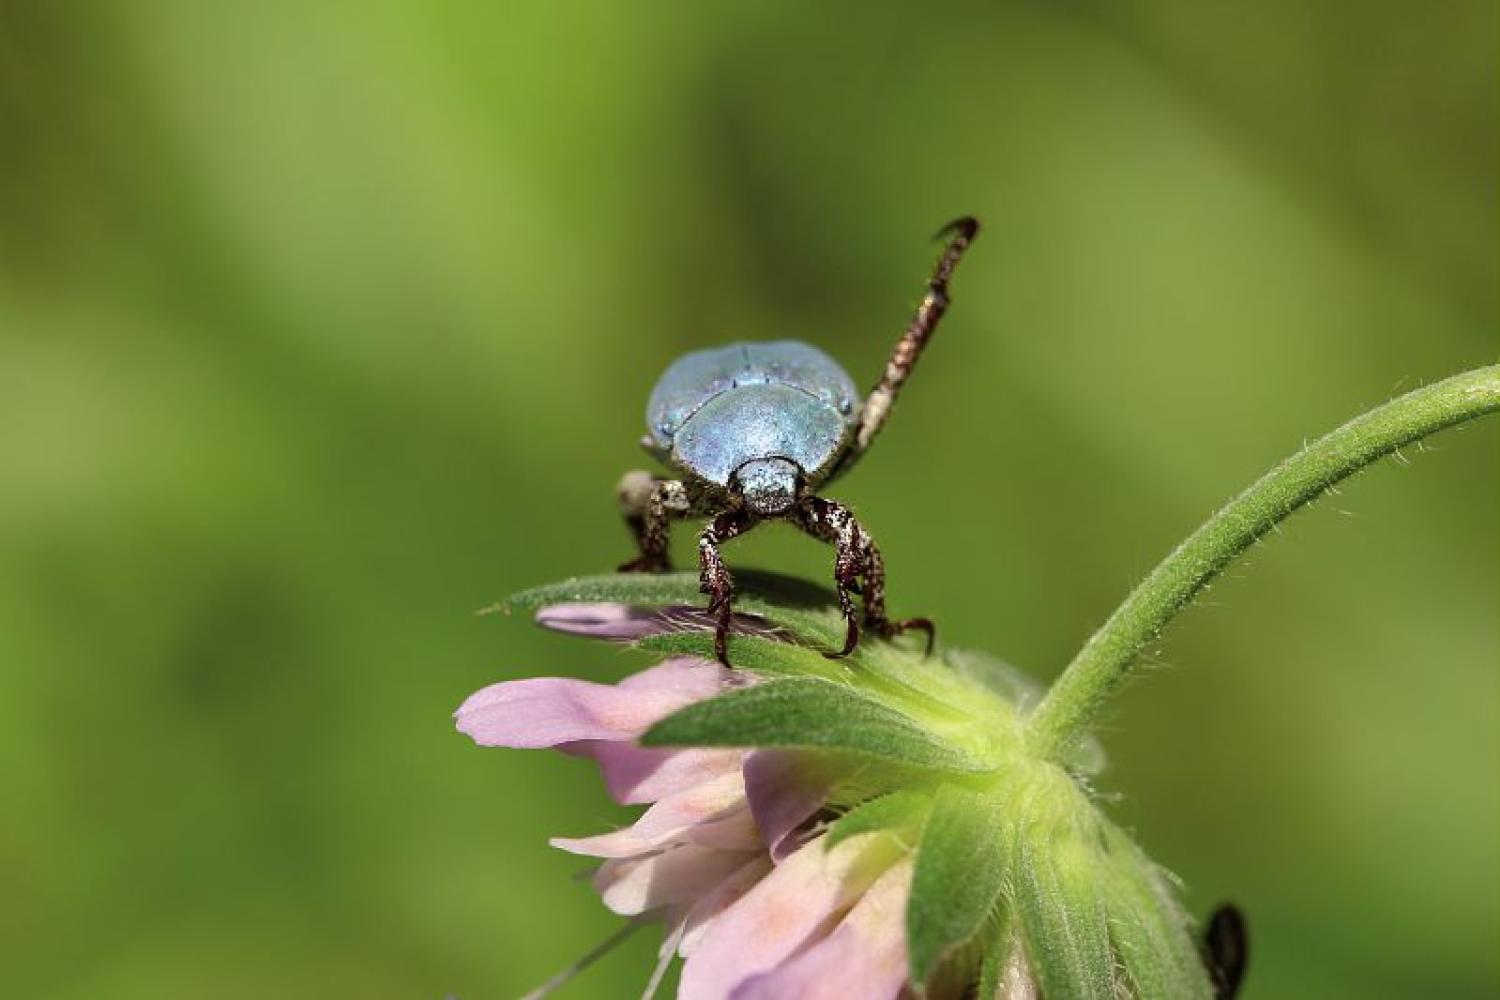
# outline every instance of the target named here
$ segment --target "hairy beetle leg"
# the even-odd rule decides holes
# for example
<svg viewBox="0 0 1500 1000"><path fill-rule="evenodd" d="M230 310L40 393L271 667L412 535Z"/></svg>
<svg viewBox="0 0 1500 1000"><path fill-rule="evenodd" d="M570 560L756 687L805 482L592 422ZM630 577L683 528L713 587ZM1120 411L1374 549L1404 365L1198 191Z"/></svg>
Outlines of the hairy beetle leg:
<svg viewBox="0 0 1500 1000"><path fill-rule="evenodd" d="M681 481L659 479L644 471L636 470L625 474L617 485L616 492L622 515L636 539L640 554L635 558L619 566L619 572L637 572L660 573L670 571L668 548L670 519L688 516L693 509L684 485Z"/></svg>
<svg viewBox="0 0 1500 1000"><path fill-rule="evenodd" d="M840 658L851 654L859 642L861 628L851 595L861 595L864 607L863 627L887 639L913 628L927 632L927 654L931 654L935 639L935 627L930 619L918 618L891 621L887 616L885 606L885 568L879 548L846 507L836 502L817 497L807 497L788 516L797 527L816 538L832 544L836 547L834 582L840 610L846 622L845 640L841 649L824 654L830 658Z"/></svg>
<svg viewBox="0 0 1500 1000"><path fill-rule="evenodd" d="M730 596L726 594L723 598L715 598L719 606L716 610L714 604L710 603L710 613L716 614L714 637L714 646L716 659L725 667L733 667L728 658L727 642L732 622L732 613Z"/></svg>
<svg viewBox="0 0 1500 1000"><path fill-rule="evenodd" d="M716 617L714 639L715 655L719 662L728 668L727 642L732 623L733 582L731 576L719 552L719 545L743 533L753 523L742 509L737 508L725 512L712 519L699 536L700 591L710 597L707 612Z"/></svg>

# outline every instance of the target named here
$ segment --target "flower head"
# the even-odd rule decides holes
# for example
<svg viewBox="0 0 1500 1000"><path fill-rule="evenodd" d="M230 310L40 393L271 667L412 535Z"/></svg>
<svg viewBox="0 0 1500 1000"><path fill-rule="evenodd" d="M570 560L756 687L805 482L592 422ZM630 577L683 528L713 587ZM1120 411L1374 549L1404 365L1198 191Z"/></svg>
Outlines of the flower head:
<svg viewBox="0 0 1500 1000"><path fill-rule="evenodd" d="M602 860L593 883L614 913L664 923L663 961L682 957L682 998L881 997L1192 996L1214 995L1168 882L1121 830L1100 815L1083 779L1098 757L1082 750L1057 763L1029 751L1023 722L1033 689L1012 670L986 656L950 651L938 660L898 644L870 642L848 660L830 661L820 651L843 627L831 610L747 598L731 640L734 671L712 662L710 622L687 604L694 582L685 577L604 577L531 592L515 603L540 607L538 622L557 631L629 643L666 655L659 664L611 685L559 677L508 681L482 689L458 709L458 727L483 745L550 748L595 759L615 800L648 806L632 826L600 835L552 840L554 847Z"/></svg>

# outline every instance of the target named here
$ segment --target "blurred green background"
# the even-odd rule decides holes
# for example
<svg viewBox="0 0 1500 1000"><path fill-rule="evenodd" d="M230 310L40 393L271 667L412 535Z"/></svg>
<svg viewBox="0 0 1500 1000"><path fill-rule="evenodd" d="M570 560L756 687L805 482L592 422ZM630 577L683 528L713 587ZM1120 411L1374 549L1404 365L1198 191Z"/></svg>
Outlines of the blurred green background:
<svg viewBox="0 0 1500 1000"><path fill-rule="evenodd" d="M983 647L1050 678L1142 573L1215 506L1305 439L1402 390L1497 356L1497 9L1495 3L1201 2L868 4L231 4L138 0L127 4L12 2L0 9L0 974L12 997L508 997L538 983L616 926L547 835L593 833L620 819L584 761L477 748L453 732L448 714L479 685L540 672L615 679L642 661L472 611L518 588L611 567L630 553L611 487L633 465L649 385L678 352L735 338L797 337L821 344L870 382L919 293L939 223L972 211L988 228L956 279L955 306L873 457L840 487L886 548L897 613L936 615L948 643ZM1253 922L1250 997L1494 996L1500 989L1500 591L1496 420L1367 473L1259 549L1179 622L1156 656L1165 667L1121 698L1106 734L1116 813L1183 882L1193 911L1235 898ZM731 548L731 561L826 576L830 554L789 532L767 531ZM644 934L571 989L575 997L635 997L656 944Z"/></svg>

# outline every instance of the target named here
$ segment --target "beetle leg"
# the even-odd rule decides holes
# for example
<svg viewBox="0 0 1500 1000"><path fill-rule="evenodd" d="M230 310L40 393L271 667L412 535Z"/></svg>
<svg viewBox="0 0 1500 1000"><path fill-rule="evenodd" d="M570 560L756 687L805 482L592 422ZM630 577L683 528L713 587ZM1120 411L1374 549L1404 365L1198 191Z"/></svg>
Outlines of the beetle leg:
<svg viewBox="0 0 1500 1000"><path fill-rule="evenodd" d="M885 569L882 555L872 539L866 534L868 548L864 578L864 598L866 625L884 638L890 638L911 630L923 631L926 636L924 655L931 656L935 643L935 624L930 618L916 617L893 621L887 617L885 607Z"/></svg>
<svg viewBox="0 0 1500 1000"><path fill-rule="evenodd" d="M707 612L716 618L714 643L716 658L727 667L731 666L727 654L727 640L732 621L733 581L719 551L720 545L749 529L754 523L743 508L733 508L714 517L699 536L700 591L710 597Z"/></svg>
<svg viewBox="0 0 1500 1000"><path fill-rule="evenodd" d="M646 472L637 470L625 474L616 488L622 514L637 540L640 555L619 567L620 572L664 572L670 569L668 546L670 519L684 517L691 513L692 506L684 485L681 481L657 479Z"/></svg>
<svg viewBox="0 0 1500 1000"><path fill-rule="evenodd" d="M832 657L848 656L858 644L860 624L853 607L852 594L862 594L864 607L864 626L884 638L889 638L913 628L928 632L927 652L931 652L935 628L929 619L917 618L892 622L887 615L885 605L885 576L883 559L873 539L844 505L823 498L808 497L795 508L792 519L797 526L812 536L836 545L834 580L840 608L846 620L845 644L838 652L826 654Z"/></svg>
<svg viewBox="0 0 1500 1000"><path fill-rule="evenodd" d="M927 289L913 317L893 350L880 379L869 394L861 411L854 441L854 452L866 451L882 427L898 394L949 305L948 284L954 268L979 231L978 221L971 217L963 217L951 223L938 233L938 238L947 237L947 243L927 283Z"/></svg>

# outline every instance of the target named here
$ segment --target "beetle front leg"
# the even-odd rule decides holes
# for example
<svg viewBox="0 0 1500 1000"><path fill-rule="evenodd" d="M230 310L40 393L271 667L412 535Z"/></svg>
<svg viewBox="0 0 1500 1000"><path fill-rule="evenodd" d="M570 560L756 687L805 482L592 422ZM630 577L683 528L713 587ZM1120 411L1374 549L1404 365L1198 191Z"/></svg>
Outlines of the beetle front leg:
<svg viewBox="0 0 1500 1000"><path fill-rule="evenodd" d="M681 481L657 479L646 472L637 470L625 474L616 489L622 513L637 540L640 555L618 567L620 572L667 572L670 568L668 545L670 519L683 517L691 513L692 505L685 486Z"/></svg>
<svg viewBox="0 0 1500 1000"><path fill-rule="evenodd" d="M743 508L735 508L717 515L705 528L699 537L700 591L710 596L707 612L716 617L714 645L716 657L726 667L730 666L727 655L727 639L732 622L733 581L719 551L719 545L745 532L753 523Z"/></svg>
<svg viewBox="0 0 1500 1000"><path fill-rule="evenodd" d="M827 654L831 657L847 656L856 648L859 638L859 621L854 612L851 594L862 593L864 606L864 626L884 638L889 638L911 629L918 629L927 632L927 650L930 655L935 637L934 626L930 619L919 618L891 621L887 615L885 604L885 573L883 559L873 539L857 521L846 506L822 498L810 497L800 503L791 520L810 535L836 545L835 585L840 607L846 621L845 645L838 652Z"/></svg>

